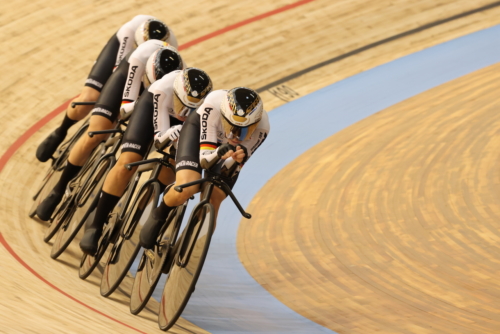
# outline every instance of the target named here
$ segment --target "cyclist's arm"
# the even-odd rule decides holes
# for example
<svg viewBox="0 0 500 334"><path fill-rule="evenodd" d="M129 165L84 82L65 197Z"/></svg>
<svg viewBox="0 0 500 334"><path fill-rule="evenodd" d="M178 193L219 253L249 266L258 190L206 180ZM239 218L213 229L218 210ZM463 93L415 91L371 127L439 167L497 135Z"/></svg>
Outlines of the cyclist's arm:
<svg viewBox="0 0 500 334"><path fill-rule="evenodd" d="M268 116L267 112L264 111L262 119L257 128L250 139L244 141L237 145L244 148L245 156L242 161L237 168L233 168L236 161L232 157L225 160L223 166L228 170L232 170L233 174L240 171L243 166L248 160L251 156L261 145L266 139L270 131Z"/></svg>
<svg viewBox="0 0 500 334"><path fill-rule="evenodd" d="M168 110L169 106L169 94L168 90L162 88L162 79L153 83L149 89L149 92L153 94L153 104L154 108L153 119L154 131L155 135L160 136L166 132L170 127L170 119Z"/></svg>
<svg viewBox="0 0 500 334"><path fill-rule="evenodd" d="M115 65L115 69L121 61L129 52L133 50L134 44L134 31L126 24L120 28L116 35L118 39L120 44L116 58Z"/></svg>
<svg viewBox="0 0 500 334"><path fill-rule="evenodd" d="M201 128L200 135L200 163L202 168L206 169L211 167L218 159L217 149L219 145L218 144L217 132L220 122L220 112L211 104L206 101L196 110L200 117Z"/></svg>
<svg viewBox="0 0 500 334"><path fill-rule="evenodd" d="M117 55L115 63L115 69L121 61L128 53L134 49L135 41L135 33L137 28L145 21L155 17L148 15L137 15L122 26L118 31L116 35L119 41L120 45Z"/></svg>
<svg viewBox="0 0 500 334"><path fill-rule="evenodd" d="M123 93L122 101L122 105L136 100L139 94L142 83L142 78L145 71L145 65L150 55L159 48L167 44L164 42L157 40L148 40L140 45L135 51L133 51L128 60L129 64L129 70L127 75L127 79Z"/></svg>

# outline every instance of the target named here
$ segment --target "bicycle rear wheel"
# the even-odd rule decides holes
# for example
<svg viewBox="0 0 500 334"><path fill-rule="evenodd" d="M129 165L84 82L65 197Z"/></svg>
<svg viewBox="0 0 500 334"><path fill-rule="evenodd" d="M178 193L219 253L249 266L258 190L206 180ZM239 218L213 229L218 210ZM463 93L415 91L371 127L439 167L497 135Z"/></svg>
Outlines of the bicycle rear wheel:
<svg viewBox="0 0 500 334"><path fill-rule="evenodd" d="M195 208L189 220L184 237L180 246L174 258L170 272L164 288L160 303L160 307L158 321L160 329L165 331L172 327L180 316L184 309L191 295L195 288L196 283L201 272L209 247L214 226L214 208L209 202Z"/></svg>
<svg viewBox="0 0 500 334"><path fill-rule="evenodd" d="M61 144L61 146L57 149L55 158L48 169L38 187L37 191L33 197L33 203L29 212L29 217L32 218L36 215L36 208L40 203L48 194L59 180L61 172L63 170L71 149L88 127L88 120L73 134L71 138Z"/></svg>
<svg viewBox="0 0 500 334"><path fill-rule="evenodd" d="M153 250L145 250L142 256L134 281L130 297L130 312L135 315L141 312L148 302L156 287L164 268L170 269L171 261L173 257L174 247L187 204L180 206L170 214L163 229L164 233L160 233L159 240Z"/></svg>
<svg viewBox="0 0 500 334"><path fill-rule="evenodd" d="M139 238L140 232L152 209L156 207L160 196L159 186L156 182L145 186L140 190L129 210L124 221L120 235L111 250L104 269L101 281L100 292L102 296L106 297L113 293L125 277L135 260L141 248L139 244Z"/></svg>
<svg viewBox="0 0 500 334"><path fill-rule="evenodd" d="M57 209L54 217L51 222L49 227L47 229L44 234L44 242L48 243L57 232L59 229L65 222L69 218L71 218L73 209L72 198L63 198L63 202L59 208Z"/></svg>
<svg viewBox="0 0 500 334"><path fill-rule="evenodd" d="M88 173L93 173L87 179L84 175L81 179L85 180L84 184L76 196L76 206L71 217L68 217L67 222L59 230L51 251L51 258L56 259L59 255L63 253L81 229L81 228L88 219L93 219L93 213L97 204L99 195L103 185L107 173L114 163L114 159L104 159L100 161L95 169L89 168Z"/></svg>

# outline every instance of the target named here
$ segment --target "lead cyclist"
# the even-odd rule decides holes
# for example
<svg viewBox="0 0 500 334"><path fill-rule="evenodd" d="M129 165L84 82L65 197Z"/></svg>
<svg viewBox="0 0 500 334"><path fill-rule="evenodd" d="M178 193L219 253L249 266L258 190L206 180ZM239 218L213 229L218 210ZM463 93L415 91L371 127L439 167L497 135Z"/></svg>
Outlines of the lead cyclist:
<svg viewBox="0 0 500 334"><path fill-rule="evenodd" d="M83 88L79 96L78 96L70 102L91 102L97 101L106 82L125 56L139 45L150 39L154 39L165 41L171 46L178 47L177 39L171 29L168 28L166 24L150 15L137 15L130 21L124 24L109 40L100 53L92 68ZM93 107L90 105L80 105L72 107L70 103L66 111L65 117L62 122L38 147L36 152L36 156L39 161L44 162L51 158L54 153L65 137L69 128L80 120L86 117Z"/></svg>
<svg viewBox="0 0 500 334"><path fill-rule="evenodd" d="M263 103L258 93L251 89L242 87L238 87L230 90L219 90L211 92L196 112L189 115L181 130L176 158L176 178L175 185L185 184L200 179L202 170L210 168L216 164L220 164L223 179L231 189L237 180L240 171L243 166L265 140L269 134L270 128L268 116L263 107ZM170 211L183 203L189 198L200 190L200 185L184 188L182 193L176 192L172 186L165 195L158 208L152 211L140 234L140 245L147 249L153 248L160 230ZM210 201L214 207L216 218L220 205L227 195L220 189L215 187Z"/></svg>

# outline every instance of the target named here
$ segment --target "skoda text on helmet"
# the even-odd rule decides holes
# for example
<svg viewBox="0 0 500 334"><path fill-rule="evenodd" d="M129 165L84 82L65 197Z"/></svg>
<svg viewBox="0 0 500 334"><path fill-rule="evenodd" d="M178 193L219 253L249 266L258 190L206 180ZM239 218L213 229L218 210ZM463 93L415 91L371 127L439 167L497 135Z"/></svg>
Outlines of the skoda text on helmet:
<svg viewBox="0 0 500 334"><path fill-rule="evenodd" d="M164 46L153 53L148 59L146 64L146 68L143 80L145 87L149 87L154 81L161 79L165 75L173 71L178 70L182 70L183 62L181 57L176 48L169 46Z"/></svg>
<svg viewBox="0 0 500 334"><path fill-rule="evenodd" d="M149 19L140 25L137 29L135 33L135 42L136 46L141 44L148 40L153 39L165 41L169 38L170 32L166 24L161 21L157 19Z"/></svg>
<svg viewBox="0 0 500 334"><path fill-rule="evenodd" d="M174 104L174 111L177 116L185 117L186 116L200 106L204 99L212 89L212 82L209 76L201 69L190 67L179 73L175 79L174 84L174 92L173 96Z"/></svg>
<svg viewBox="0 0 500 334"><path fill-rule="evenodd" d="M221 101L221 119L224 129L227 138L231 139L235 138L241 141L249 139L257 127L262 117L263 111L263 103L258 93L251 89L242 87L237 87L228 91L225 98Z"/></svg>

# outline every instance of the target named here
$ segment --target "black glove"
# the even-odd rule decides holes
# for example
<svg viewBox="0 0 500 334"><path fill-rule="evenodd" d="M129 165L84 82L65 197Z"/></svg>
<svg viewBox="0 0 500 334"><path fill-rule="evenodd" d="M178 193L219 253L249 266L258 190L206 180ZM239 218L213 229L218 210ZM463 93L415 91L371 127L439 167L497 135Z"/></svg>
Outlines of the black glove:
<svg viewBox="0 0 500 334"><path fill-rule="evenodd" d="M218 147L217 154L220 159L224 155L231 150L234 152L236 150L234 146L228 143L225 143Z"/></svg>
<svg viewBox="0 0 500 334"><path fill-rule="evenodd" d="M248 158L248 152L246 147L242 145L236 145L238 146L244 151L245 155L245 157L244 157L242 162L241 163L242 166L247 160Z"/></svg>

